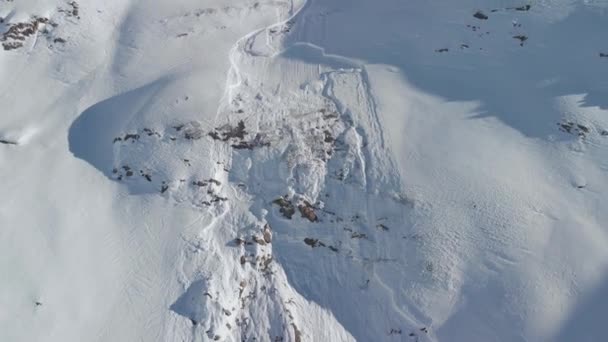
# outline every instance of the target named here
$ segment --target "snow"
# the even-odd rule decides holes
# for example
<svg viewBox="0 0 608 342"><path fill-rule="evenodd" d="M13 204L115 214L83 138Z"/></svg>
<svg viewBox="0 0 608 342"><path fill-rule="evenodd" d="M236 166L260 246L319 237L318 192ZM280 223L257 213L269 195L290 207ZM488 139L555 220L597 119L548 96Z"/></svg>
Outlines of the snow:
<svg viewBox="0 0 608 342"><path fill-rule="evenodd" d="M608 30L608 2L597 0L547 0L524 3L510 1L274 0L82 1L1 1L2 32L37 18L47 18L22 37L5 37L8 48L0 49L0 177L4 180L0 214L0 341L597 341L602 340L608 253L607 213L608 81L605 76L608 49L601 33Z"/></svg>

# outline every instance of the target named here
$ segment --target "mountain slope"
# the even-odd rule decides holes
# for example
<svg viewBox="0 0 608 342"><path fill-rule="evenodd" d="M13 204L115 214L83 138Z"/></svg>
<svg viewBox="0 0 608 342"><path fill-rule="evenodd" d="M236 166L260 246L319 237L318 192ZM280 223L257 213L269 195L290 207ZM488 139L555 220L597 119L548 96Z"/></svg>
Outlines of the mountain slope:
<svg viewBox="0 0 608 342"><path fill-rule="evenodd" d="M0 332L3 340L198 341L541 341L602 340L601 322L608 239L605 225L608 128L605 76L608 48L597 33L607 29L608 4L601 1L554 0L525 3L506 1L252 1L54 1L0 2L3 33L1 104L9 110L0 119L0 174L6 183L0 210L0 248L6 253L0 267L7 280L0 287Z"/></svg>

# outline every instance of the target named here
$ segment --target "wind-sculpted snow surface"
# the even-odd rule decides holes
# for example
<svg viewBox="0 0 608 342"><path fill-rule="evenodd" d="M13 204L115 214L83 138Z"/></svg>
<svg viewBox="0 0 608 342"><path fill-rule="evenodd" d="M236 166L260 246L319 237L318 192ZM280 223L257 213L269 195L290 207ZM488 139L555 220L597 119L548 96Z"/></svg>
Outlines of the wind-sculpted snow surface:
<svg viewBox="0 0 608 342"><path fill-rule="evenodd" d="M588 124L599 119L597 109L588 110L587 119L559 119L571 115L558 106L574 88L587 89L587 106L594 106L598 94L606 90L591 68L560 70L550 64L542 70L523 69L539 79L515 78L518 73L503 76L505 92L485 93L493 79L504 72L495 65L504 56L514 57L513 66L523 65L522 57L561 59L552 36L570 34L577 16L598 22L598 14L588 7L566 6L565 13L551 13L551 6L521 6L484 9L495 18L478 19L473 5L467 14L418 2L402 9L444 16L462 15L462 31L497 30L503 37L485 42L479 32L460 39L476 39L478 55L454 56L452 61L437 60L451 48L438 48L397 35L409 49L400 49L393 38L382 40L394 33L393 21L410 23L400 32L411 32L424 16L413 23L400 17L386 16L380 25L353 25L396 4L362 3L353 4L311 2L296 18L250 36L234 52L233 78L237 80L227 99L239 117L260 127L278 115L292 127L299 125L280 112L309 112L310 94L318 94L335 106L340 122L339 131L329 135L335 151L326 163L310 151L311 142L301 143L302 132L292 133L288 153L282 152L287 168L274 169L283 162L257 151L233 154L233 167L239 171L236 179L257 203L253 207L277 233L273 240L273 252L296 290L310 300L329 308L338 320L357 340L398 339L516 340L521 338L548 339L559 332L559 321L568 316L573 294L584 291L582 286L570 284L570 276L557 276L557 268L584 278L591 284L604 267L602 247L601 211L584 218L585 204L572 204L567 195L556 196L551 193L579 191L587 187L587 177L594 177L595 186L600 187L602 175L570 167L570 156L546 157L548 151L586 149L588 133L601 146L594 153L602 153L604 121ZM398 74L411 70L432 80L438 94L459 101L449 105L414 88ZM588 246L583 253L556 254L550 243L562 244L581 224L589 228L579 242ZM541 48L524 38L522 22L531 25L530 32L540 31L548 47ZM601 68L591 40L578 49L588 52L588 63ZM578 270L577 264L591 255L595 271ZM493 115L525 134L518 135L499 122L482 118ZM578 135L578 142L567 142L557 129ZM321 141L322 122L307 134ZM428 56L423 65L406 57L416 53ZM566 80L545 78L556 72L572 74ZM589 89L575 80L597 79ZM482 161L475 170L465 166L471 160ZM488 28L478 20L500 20ZM303 206L315 212L302 211L301 219L295 209ZM458 49L467 50L474 44L467 40ZM605 206L605 200L595 196L595 206ZM436 36L427 33L426 42L438 42ZM347 27L366 32L340 33ZM464 85L445 86L459 79ZM520 42L508 48L509 38ZM549 165L565 165L559 172ZM292 161L294 153L304 165ZM541 175L555 173L548 181ZM557 213L571 212L561 219ZM349 41L356 37L366 43ZM592 156L588 169L594 169ZM542 289L529 284L543 284ZM477 115L478 123L469 120Z"/></svg>
<svg viewBox="0 0 608 342"><path fill-rule="evenodd" d="M545 341L602 340L608 242L606 233L608 129L605 74L608 50L599 32L608 30L607 5L601 1L554 0L525 3L510 1L428 1L362 0L256 1L224 0L44 2L0 2L2 38L0 104L11 112L0 117L0 174L6 181L0 212L0 249L6 252L0 271L9 280L0 284L0 340L15 341L419 341Z"/></svg>
<svg viewBox="0 0 608 342"><path fill-rule="evenodd" d="M408 280L391 282L388 286L403 286L395 291L412 302L408 306L439 340L561 340L560 321L575 318L578 303L604 278L606 232L603 228L605 200L605 166L598 156L606 154L604 103L602 96L608 89L598 70L607 68L598 55L602 43L594 38L579 40L575 36L593 37L598 27L605 27L606 5L574 2L547 2L532 5L478 2L372 2L312 1L300 15L287 44L302 42L322 47L328 55L361 62L368 98L372 98L391 152L397 162L405 195L419 205L408 215L411 229L430 237L414 254L431 265L433 276L427 284L407 270ZM304 62L318 60L307 55L293 55L289 57ZM372 25L360 25L379 17ZM356 82L342 81L355 87Z"/></svg>

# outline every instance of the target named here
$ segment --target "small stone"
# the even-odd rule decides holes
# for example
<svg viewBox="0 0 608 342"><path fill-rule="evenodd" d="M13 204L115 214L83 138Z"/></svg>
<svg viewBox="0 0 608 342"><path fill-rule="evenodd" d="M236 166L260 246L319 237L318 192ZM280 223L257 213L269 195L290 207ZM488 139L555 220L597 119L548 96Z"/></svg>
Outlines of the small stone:
<svg viewBox="0 0 608 342"><path fill-rule="evenodd" d="M478 11L474 13L473 16L474 17L481 20L487 20L489 17L481 11Z"/></svg>
<svg viewBox="0 0 608 342"><path fill-rule="evenodd" d="M266 224L263 231L263 238L266 243L271 243L272 241L272 233L269 225L267 224Z"/></svg>
<svg viewBox="0 0 608 342"><path fill-rule="evenodd" d="M303 204L299 205L298 208L302 216L303 217L307 218L309 221L314 222L318 221L318 218L312 206L309 202L305 201L304 200Z"/></svg>

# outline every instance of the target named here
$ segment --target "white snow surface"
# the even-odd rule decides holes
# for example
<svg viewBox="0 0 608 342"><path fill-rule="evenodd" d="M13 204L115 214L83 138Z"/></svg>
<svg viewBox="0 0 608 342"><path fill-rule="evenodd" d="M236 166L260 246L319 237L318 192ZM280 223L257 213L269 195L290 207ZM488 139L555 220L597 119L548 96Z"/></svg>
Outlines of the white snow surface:
<svg viewBox="0 0 608 342"><path fill-rule="evenodd" d="M1 195L0 206L0 341L604 341L608 302L608 2L604 0L269 0L0 0L0 162Z"/></svg>

